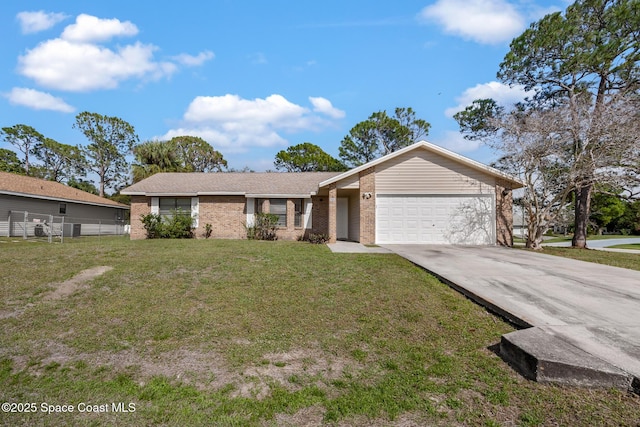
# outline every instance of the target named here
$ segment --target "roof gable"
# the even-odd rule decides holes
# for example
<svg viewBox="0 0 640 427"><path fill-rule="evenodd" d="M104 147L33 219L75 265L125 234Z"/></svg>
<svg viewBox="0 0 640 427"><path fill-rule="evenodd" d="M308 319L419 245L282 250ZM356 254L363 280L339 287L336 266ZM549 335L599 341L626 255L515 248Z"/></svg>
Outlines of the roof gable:
<svg viewBox="0 0 640 427"><path fill-rule="evenodd" d="M58 200L68 202L73 202L83 204L88 204L101 206L116 207L129 210L129 206L59 183L54 181L50 181L6 172L0 172L0 194L8 194L29 197Z"/></svg>
<svg viewBox="0 0 640 427"><path fill-rule="evenodd" d="M523 186L521 182L512 176L496 169L448 150L426 141L420 141L404 148L386 155L348 171L324 181L320 183L320 187L324 187L347 178L364 170L370 168L388 161L411 151L419 149L424 149L442 156L489 175L506 181L512 184L513 188L519 188Z"/></svg>

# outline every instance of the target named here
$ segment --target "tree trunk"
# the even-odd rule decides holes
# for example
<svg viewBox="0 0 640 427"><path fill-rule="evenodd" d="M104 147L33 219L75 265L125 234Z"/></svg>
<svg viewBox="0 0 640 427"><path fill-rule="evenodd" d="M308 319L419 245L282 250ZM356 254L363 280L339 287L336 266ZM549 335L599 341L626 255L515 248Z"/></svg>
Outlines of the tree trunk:
<svg viewBox="0 0 640 427"><path fill-rule="evenodd" d="M591 195L593 186L592 182L587 184L577 186L575 192L576 196L575 205L575 226L574 235L572 241L572 245L574 248L587 249L587 231L590 209Z"/></svg>
<svg viewBox="0 0 640 427"><path fill-rule="evenodd" d="M538 251L543 249L542 245L544 233L549 229L546 226L542 227L536 225L530 222L528 226L528 232L527 239L525 245L526 248L531 249Z"/></svg>

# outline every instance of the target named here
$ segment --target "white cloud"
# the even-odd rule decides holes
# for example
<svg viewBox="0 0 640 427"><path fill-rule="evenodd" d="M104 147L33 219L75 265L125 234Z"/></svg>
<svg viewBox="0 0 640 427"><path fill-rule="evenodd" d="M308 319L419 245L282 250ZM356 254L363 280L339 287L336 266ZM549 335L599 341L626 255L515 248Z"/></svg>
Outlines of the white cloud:
<svg viewBox="0 0 640 427"><path fill-rule="evenodd" d="M120 82L129 78L136 77L140 78L147 77L155 79L171 75L176 69L175 64L157 62L153 61L153 53L156 47L152 45L146 45L139 42L121 47L115 51L99 45L84 43L75 43L61 39L54 39L43 42L19 58L19 70L21 74L33 79L37 83L45 87L70 91L86 91L100 89L111 89L117 87Z"/></svg>
<svg viewBox="0 0 640 427"><path fill-rule="evenodd" d="M196 56L190 55L184 53L173 57L173 59L182 64L186 66L200 66L205 62L214 58L214 53L208 50L201 52Z"/></svg>
<svg viewBox="0 0 640 427"><path fill-rule="evenodd" d="M289 144L283 134L304 131L314 131L332 123L325 117L330 110L335 116L328 116L334 119L339 110L335 109L328 100L319 103L326 109L320 113L324 116L319 116L316 105L321 98L315 98L316 114L308 108L291 102L281 95L274 94L262 99L244 99L236 95L229 94L222 96L198 96L190 104L184 114L182 126L170 130L160 138L166 139L182 135L200 136L217 148L229 153L245 152L251 147L262 147L283 146Z"/></svg>
<svg viewBox="0 0 640 427"><path fill-rule="evenodd" d="M528 96L533 96L533 91L526 92L523 86L517 85L513 87L494 81L488 83L480 84L465 90L462 95L456 98L458 105L445 110L445 115L452 118L455 113L464 110L467 106L471 105L474 100L491 98L501 105L508 106L524 100Z"/></svg>
<svg viewBox="0 0 640 427"><path fill-rule="evenodd" d="M20 24L22 33L27 34L34 33L46 30L52 27L56 24L67 18L67 15L60 13L47 12L40 10L41 11L29 12L21 12L17 14L17 18Z"/></svg>
<svg viewBox="0 0 640 427"><path fill-rule="evenodd" d="M70 25L65 28L61 36L62 39L75 42L93 42L109 40L114 37L129 37L138 34L138 28L132 23L128 21L122 22L117 19L103 19L86 14L82 14L76 17L76 23Z"/></svg>
<svg viewBox="0 0 640 427"><path fill-rule="evenodd" d="M308 97L314 108L313 111L327 115L330 117L337 119L345 117L345 112L334 107L330 101L325 98L319 97Z"/></svg>
<svg viewBox="0 0 640 427"><path fill-rule="evenodd" d="M287 100L282 96L277 94L271 95L264 99L257 99L251 100L243 99L236 95L227 94L223 96L210 97L206 96L198 96L190 104L184 116L185 120L192 122L207 122L214 121L227 124L234 123L245 125L256 123L267 125L276 125L287 128L302 128L306 125L302 123L308 110Z"/></svg>
<svg viewBox="0 0 640 427"><path fill-rule="evenodd" d="M14 87L10 93L4 95L12 104L25 106L37 110L49 110L67 113L71 113L75 111L75 108L65 102L60 98L52 96L51 94L27 88L20 88Z"/></svg>
<svg viewBox="0 0 640 427"><path fill-rule="evenodd" d="M447 33L457 35L485 44L494 44L509 41L523 30L526 21L513 5L503 0L438 0L433 4L424 8L420 13L419 17L425 21L434 21L441 25Z"/></svg>
<svg viewBox="0 0 640 427"><path fill-rule="evenodd" d="M435 144L457 153L462 153L474 151L479 148L481 142L464 139L463 135L459 132L451 131L446 131L443 137L435 139L429 140Z"/></svg>
<svg viewBox="0 0 640 427"><path fill-rule="evenodd" d="M121 82L131 79L154 80L169 77L178 70L178 65L197 66L214 57L213 52L204 51L195 56L184 54L179 55L168 61L159 61L154 58L154 54L158 49L155 45L138 42L110 47L106 42L115 37L129 37L138 34L138 28L129 21L123 22L117 19L103 19L83 14L78 16L75 23L67 26L59 37L42 42L18 58L18 72L46 88L69 91L86 91L117 88Z"/></svg>

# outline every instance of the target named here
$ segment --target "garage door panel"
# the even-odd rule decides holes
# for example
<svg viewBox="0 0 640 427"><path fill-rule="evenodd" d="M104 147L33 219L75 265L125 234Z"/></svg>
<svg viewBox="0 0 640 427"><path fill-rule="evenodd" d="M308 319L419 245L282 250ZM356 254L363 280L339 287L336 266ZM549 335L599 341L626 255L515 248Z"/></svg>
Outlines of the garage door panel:
<svg viewBox="0 0 640 427"><path fill-rule="evenodd" d="M426 195L422 196L378 195L376 206L376 243L418 243L441 244L493 244L495 240L494 202L492 195L438 196Z"/></svg>

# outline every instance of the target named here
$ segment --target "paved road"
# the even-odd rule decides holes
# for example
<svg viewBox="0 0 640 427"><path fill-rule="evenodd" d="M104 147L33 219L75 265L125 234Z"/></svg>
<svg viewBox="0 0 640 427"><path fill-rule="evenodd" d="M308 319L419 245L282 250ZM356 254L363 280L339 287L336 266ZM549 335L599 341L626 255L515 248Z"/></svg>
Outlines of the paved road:
<svg viewBox="0 0 640 427"><path fill-rule="evenodd" d="M640 244L640 238L618 238L614 239L587 240L587 246L592 249L603 248L610 246L625 244ZM571 241L567 242L543 243L543 245L548 246L563 247L567 247L571 246Z"/></svg>
<svg viewBox="0 0 640 427"><path fill-rule="evenodd" d="M547 333L557 336L592 355L640 378L640 271L636 271L590 263L526 251L499 247L477 247L410 245L383 245L389 249L432 272L454 286L461 287L463 291L520 324L539 327Z"/></svg>

